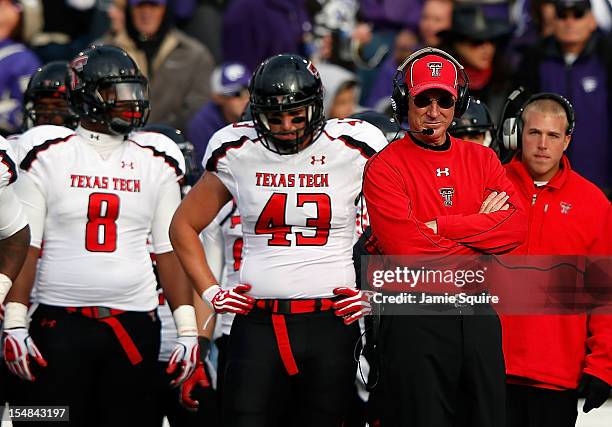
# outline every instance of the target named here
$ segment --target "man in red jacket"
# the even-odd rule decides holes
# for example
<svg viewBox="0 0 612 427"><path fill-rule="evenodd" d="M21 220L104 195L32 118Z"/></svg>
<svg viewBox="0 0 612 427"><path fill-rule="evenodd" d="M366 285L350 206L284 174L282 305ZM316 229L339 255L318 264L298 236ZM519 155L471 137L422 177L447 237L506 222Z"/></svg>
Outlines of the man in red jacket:
<svg viewBox="0 0 612 427"><path fill-rule="evenodd" d="M609 395L612 382L612 316L579 314L539 315L530 312L529 315L501 315L507 378L508 420L507 427L544 426L567 427L576 425L578 392L583 393L586 399L583 411L587 412L602 405ZM506 167L508 177L513 183L529 215L529 230L526 242L515 252L530 255L591 255L596 241L601 238L609 203L604 194L593 184L572 170L564 153L569 145L574 124L573 108L565 98L555 94L536 94L528 100L519 119L522 125L522 146L513 160ZM533 271L532 281L540 281L540 273Z"/></svg>
<svg viewBox="0 0 612 427"><path fill-rule="evenodd" d="M507 252L522 243L526 232L526 218L514 190L494 152L488 148L452 137L446 132L454 117L459 115L466 109L467 79L463 72L463 85L458 82L462 66L451 56L436 49L426 48L410 56L402 65L395 81L394 99L399 122L406 117L411 130L405 137L390 144L367 163L363 189L370 216L374 247L383 255L423 255L441 258L451 255L474 255ZM466 425L473 427L500 427L505 421L505 384L500 325L496 314L489 304L481 304L468 309L459 304L443 304L419 315L387 315L382 317L380 336L382 396L382 426L439 427Z"/></svg>

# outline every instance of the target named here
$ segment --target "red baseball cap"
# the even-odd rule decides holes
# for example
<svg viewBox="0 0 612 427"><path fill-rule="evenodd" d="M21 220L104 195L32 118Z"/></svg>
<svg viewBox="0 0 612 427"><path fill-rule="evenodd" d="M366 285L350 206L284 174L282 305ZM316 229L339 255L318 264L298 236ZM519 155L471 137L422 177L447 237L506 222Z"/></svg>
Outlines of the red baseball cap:
<svg viewBox="0 0 612 427"><path fill-rule="evenodd" d="M417 59L410 64L410 68L406 76L406 82L411 96L415 96L424 91L430 89L441 89L450 93L454 96L457 97L458 73L455 64L449 60L441 56L430 54Z"/></svg>

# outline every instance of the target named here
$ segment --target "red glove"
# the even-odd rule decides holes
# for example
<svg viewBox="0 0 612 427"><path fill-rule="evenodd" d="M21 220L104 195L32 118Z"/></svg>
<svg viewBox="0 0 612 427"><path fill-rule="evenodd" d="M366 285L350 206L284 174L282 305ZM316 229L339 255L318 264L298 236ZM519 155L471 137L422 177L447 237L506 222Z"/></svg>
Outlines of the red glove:
<svg viewBox="0 0 612 427"><path fill-rule="evenodd" d="M371 313L371 306L367 294L356 288L340 287L333 290L334 294L345 296L333 303L333 308L337 316L342 317L345 324L348 325L361 318L362 317Z"/></svg>
<svg viewBox="0 0 612 427"><path fill-rule="evenodd" d="M191 398L191 394L197 386L204 388L210 387L210 382L206 373L203 362L199 361L193 374L185 381L181 384L180 402L185 408L191 411L197 411L200 403L196 400Z"/></svg>
<svg viewBox="0 0 612 427"><path fill-rule="evenodd" d="M199 359L198 355L199 353L198 340L198 336L185 336L177 338L177 342L170 357L166 371L168 374L172 374L178 371L178 376L171 381L170 385L176 387L186 380L193 373L196 368L196 365Z"/></svg>
<svg viewBox="0 0 612 427"><path fill-rule="evenodd" d="M240 284L233 288L228 290L223 290L217 285L213 285L203 292L202 297L214 310L217 313L225 313L227 312L239 314L247 314L252 309L255 302L255 299L243 293L250 291L251 286L247 284Z"/></svg>
<svg viewBox="0 0 612 427"><path fill-rule="evenodd" d="M34 381L35 378L30 369L31 358L41 367L46 367L47 363L30 336L26 328L6 329L3 334L4 338L4 356L7 367L9 371L21 378L28 381Z"/></svg>

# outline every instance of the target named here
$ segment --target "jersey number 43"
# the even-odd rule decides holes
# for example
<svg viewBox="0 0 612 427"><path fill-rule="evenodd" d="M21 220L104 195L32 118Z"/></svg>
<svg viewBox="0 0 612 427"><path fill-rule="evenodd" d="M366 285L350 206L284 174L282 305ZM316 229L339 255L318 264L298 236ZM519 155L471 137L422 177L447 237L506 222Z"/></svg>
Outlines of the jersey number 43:
<svg viewBox="0 0 612 427"><path fill-rule="evenodd" d="M291 242L287 237L292 231L292 226L286 224L286 212L288 201L288 194L284 193L273 193L260 215L255 226L255 234L272 234L271 238L267 241L269 246L290 246ZM328 240L331 223L331 201L329 195L324 193L297 193L297 199L294 203L299 208L304 207L305 204L315 204L317 209L317 217L306 219L306 227L311 227L315 229L315 234L312 236L305 236L300 232L295 233L295 244L298 246L322 246L326 244Z"/></svg>

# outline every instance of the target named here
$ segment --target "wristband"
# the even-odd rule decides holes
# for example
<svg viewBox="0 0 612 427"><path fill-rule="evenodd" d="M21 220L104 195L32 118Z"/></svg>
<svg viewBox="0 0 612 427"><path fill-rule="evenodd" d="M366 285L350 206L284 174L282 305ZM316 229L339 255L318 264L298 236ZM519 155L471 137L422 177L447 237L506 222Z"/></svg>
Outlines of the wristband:
<svg viewBox="0 0 612 427"><path fill-rule="evenodd" d="M196 318L194 306L190 305L181 305L172 312L176 327L178 336L196 336L198 335Z"/></svg>
<svg viewBox="0 0 612 427"><path fill-rule="evenodd" d="M28 314L27 316L28 307L22 303L16 302L10 302L5 305L4 325L4 329L27 328L27 322Z"/></svg>

